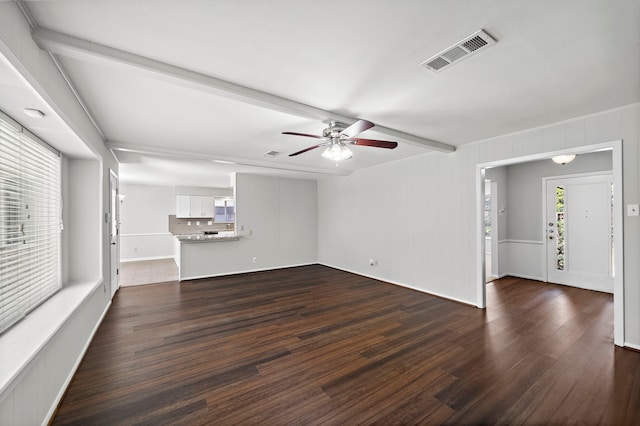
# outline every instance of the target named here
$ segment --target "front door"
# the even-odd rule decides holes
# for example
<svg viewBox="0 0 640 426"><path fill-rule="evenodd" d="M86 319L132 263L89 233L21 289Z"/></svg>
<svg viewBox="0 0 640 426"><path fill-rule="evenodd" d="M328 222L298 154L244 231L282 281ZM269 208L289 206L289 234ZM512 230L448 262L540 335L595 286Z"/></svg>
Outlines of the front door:
<svg viewBox="0 0 640 426"><path fill-rule="evenodd" d="M612 176L607 174L593 176L550 179L546 180L546 221L547 281L598 291L613 292L612 212L612 199L613 193Z"/></svg>
<svg viewBox="0 0 640 426"><path fill-rule="evenodd" d="M110 186L109 209L110 243L110 275L111 279L110 286L111 298L119 288L119 214L118 179L114 172L110 170Z"/></svg>

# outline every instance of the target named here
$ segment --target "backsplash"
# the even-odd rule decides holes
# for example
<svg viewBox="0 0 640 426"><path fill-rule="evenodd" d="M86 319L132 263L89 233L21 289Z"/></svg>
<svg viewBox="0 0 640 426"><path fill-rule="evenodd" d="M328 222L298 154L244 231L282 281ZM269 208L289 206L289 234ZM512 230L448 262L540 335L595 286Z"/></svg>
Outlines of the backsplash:
<svg viewBox="0 0 640 426"><path fill-rule="evenodd" d="M210 220L206 219L178 218L174 215L168 215L169 227L169 232L175 235L197 234L206 231L230 231L234 230L234 223L218 223L214 222L210 225L208 224Z"/></svg>

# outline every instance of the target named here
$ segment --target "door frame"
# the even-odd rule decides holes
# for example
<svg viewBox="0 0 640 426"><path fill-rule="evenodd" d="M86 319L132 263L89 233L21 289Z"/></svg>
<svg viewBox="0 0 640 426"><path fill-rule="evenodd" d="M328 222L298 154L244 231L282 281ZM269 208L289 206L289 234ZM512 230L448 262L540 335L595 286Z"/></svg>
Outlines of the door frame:
<svg viewBox="0 0 640 426"><path fill-rule="evenodd" d="M477 261L476 270L477 306L481 308L486 308L486 295L484 279L485 274L484 245L484 225L483 216L485 168L498 167L533 161L549 159L553 156L563 154L582 154L599 151L612 150L612 168L614 187L614 213L613 217L614 231L614 251L616 255L614 261L616 274L614 278L613 290L614 308L614 344L618 346L624 346L624 259L623 228L623 199L622 152L622 139L608 142L581 146L577 147L510 158L482 163L476 165L476 257Z"/></svg>
<svg viewBox="0 0 640 426"><path fill-rule="evenodd" d="M111 169L109 169L109 253L109 279L109 286L110 298L113 298L116 292L120 288L119 275L120 245L119 237L120 235L119 226L119 213L120 209L119 202L119 179L117 174ZM113 267L116 261L115 288L114 287ZM112 185L112 181L115 181L115 199L112 195L113 188ZM115 223L115 230L116 228L115 238L113 238L111 233ZM114 242L111 240L115 240L115 249L111 249Z"/></svg>

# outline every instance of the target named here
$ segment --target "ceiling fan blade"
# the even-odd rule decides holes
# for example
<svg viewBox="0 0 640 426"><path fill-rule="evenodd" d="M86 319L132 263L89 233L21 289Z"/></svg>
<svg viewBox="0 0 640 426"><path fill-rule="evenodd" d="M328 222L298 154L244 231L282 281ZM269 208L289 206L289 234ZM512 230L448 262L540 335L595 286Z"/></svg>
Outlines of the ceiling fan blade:
<svg viewBox="0 0 640 426"><path fill-rule="evenodd" d="M342 131L340 134L345 136L351 138L364 131L372 127L375 127L373 123L366 120L361 119L351 125Z"/></svg>
<svg viewBox="0 0 640 426"><path fill-rule="evenodd" d="M300 151L290 154L289 155L290 157L295 156L317 148L324 145L325 144L318 144L304 149Z"/></svg>
<svg viewBox="0 0 640 426"><path fill-rule="evenodd" d="M348 139L347 142L355 145L366 146L376 147L380 148L393 149L399 146L397 142L377 140L365 139L356 138L358 139Z"/></svg>
<svg viewBox="0 0 640 426"><path fill-rule="evenodd" d="M294 132L282 132L282 134L291 135L301 136L310 137L321 139L325 139L324 138L323 136L309 134Z"/></svg>

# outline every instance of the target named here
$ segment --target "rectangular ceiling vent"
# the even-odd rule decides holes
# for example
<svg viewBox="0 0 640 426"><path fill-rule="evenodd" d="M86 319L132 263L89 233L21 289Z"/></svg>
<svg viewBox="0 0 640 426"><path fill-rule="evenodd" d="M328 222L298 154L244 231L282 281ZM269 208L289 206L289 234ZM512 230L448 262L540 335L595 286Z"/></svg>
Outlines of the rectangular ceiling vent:
<svg viewBox="0 0 640 426"><path fill-rule="evenodd" d="M483 30L479 30L460 41L454 45L435 55L421 63L422 66L435 72L440 71L460 61L473 55L479 51L496 43L496 40Z"/></svg>
<svg viewBox="0 0 640 426"><path fill-rule="evenodd" d="M271 150L263 154L263 156L268 157L275 157L281 154L281 152Z"/></svg>

